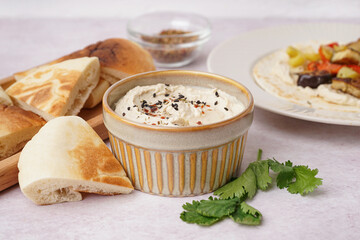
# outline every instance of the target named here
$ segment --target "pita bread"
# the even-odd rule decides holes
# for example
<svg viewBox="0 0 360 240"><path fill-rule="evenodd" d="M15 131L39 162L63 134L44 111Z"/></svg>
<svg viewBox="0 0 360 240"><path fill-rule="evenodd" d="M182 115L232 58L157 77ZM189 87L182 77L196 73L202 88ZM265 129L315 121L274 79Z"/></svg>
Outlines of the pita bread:
<svg viewBox="0 0 360 240"><path fill-rule="evenodd" d="M34 112L41 116L47 121L55 117L67 115L77 115L92 91L99 82L100 66L97 57L85 57L76 59L69 60L59 63L39 68L11 86L6 90L7 94L11 96L16 104L23 108Z"/></svg>
<svg viewBox="0 0 360 240"><path fill-rule="evenodd" d="M128 76L144 72L156 70L153 60L149 52L136 43L126 39L116 38L112 38L92 44L82 49L60 58L46 65L49 65L71 59L83 57L98 57L101 65L101 77L105 80L112 84ZM14 74L15 79L18 81L35 71L36 68Z"/></svg>
<svg viewBox="0 0 360 240"><path fill-rule="evenodd" d="M115 38L103 40L88 46L83 49L63 57L55 61L62 61L85 56L92 57L98 57L101 65L101 77L112 84L128 76L144 72L156 70L153 61L153 60L150 54L138 44L127 39Z"/></svg>
<svg viewBox="0 0 360 240"><path fill-rule="evenodd" d="M19 184L22 192L31 200L37 204L51 204L69 201L78 201L82 200L81 192L95 193L105 195L111 195L123 193L130 193L133 189L132 185L121 165L106 145L91 127L82 119L76 116L69 116L65 117L58 117L48 122L26 145L21 153L18 165L19 171Z"/></svg>
<svg viewBox="0 0 360 240"><path fill-rule="evenodd" d="M29 111L26 111L18 107L14 106L9 106L1 104L0 105L0 160L1 160L10 156L22 149L26 143L33 137L46 122L41 118L37 115Z"/></svg>
<svg viewBox="0 0 360 240"><path fill-rule="evenodd" d="M10 98L6 93L0 85L0 104L10 105L14 105L13 104Z"/></svg>
<svg viewBox="0 0 360 240"><path fill-rule="evenodd" d="M84 108L92 108L98 105L102 100L102 98L105 92L110 86L110 84L102 78L100 78L99 82L96 87L95 87L86 101L84 105Z"/></svg>
<svg viewBox="0 0 360 240"><path fill-rule="evenodd" d="M105 80L110 84L112 84L128 76L144 72L156 70L153 60L150 54L138 44L127 39L113 38L114 39L109 39L92 44L82 49L60 58L43 66L55 64L66 60L84 57L98 57L101 65L101 78ZM88 108L91 108L88 106L95 106L102 101L102 96L106 91L104 83L98 85L90 95L88 102L84 105ZM37 70L40 67L37 67L32 69L14 74L16 81L18 81ZM97 99L97 103L93 101ZM101 98L97 97L101 95Z"/></svg>

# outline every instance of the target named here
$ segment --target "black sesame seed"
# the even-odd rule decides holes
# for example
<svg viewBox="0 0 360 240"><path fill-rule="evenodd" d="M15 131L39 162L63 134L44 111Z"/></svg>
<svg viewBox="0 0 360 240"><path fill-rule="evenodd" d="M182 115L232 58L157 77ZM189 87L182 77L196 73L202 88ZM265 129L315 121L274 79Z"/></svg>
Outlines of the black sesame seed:
<svg viewBox="0 0 360 240"><path fill-rule="evenodd" d="M219 97L219 95L217 91L215 93L216 97Z"/></svg>
<svg viewBox="0 0 360 240"><path fill-rule="evenodd" d="M133 105L133 107L137 107L137 105Z"/></svg>
<svg viewBox="0 0 360 240"><path fill-rule="evenodd" d="M193 106L193 101L191 101L190 102Z"/></svg>
<svg viewBox="0 0 360 240"><path fill-rule="evenodd" d="M123 112L122 115L123 116L127 115Z"/></svg>
<svg viewBox="0 0 360 240"><path fill-rule="evenodd" d="M218 104L218 101L217 101L213 104L216 105Z"/></svg>
<svg viewBox="0 0 360 240"><path fill-rule="evenodd" d="M153 97L155 98L156 97L156 93L153 93Z"/></svg>
<svg viewBox="0 0 360 240"><path fill-rule="evenodd" d="M130 108L130 107L128 107L127 109L129 112Z"/></svg>
<svg viewBox="0 0 360 240"><path fill-rule="evenodd" d="M171 86L169 84L165 84L165 86Z"/></svg>
<svg viewBox="0 0 360 240"><path fill-rule="evenodd" d="M170 94L165 94L165 97L168 97L169 95Z"/></svg>
<svg viewBox="0 0 360 240"><path fill-rule="evenodd" d="M174 103L173 102L171 106L177 111L178 111L178 104Z"/></svg>
<svg viewBox="0 0 360 240"><path fill-rule="evenodd" d="M175 99L174 102L179 102L179 99Z"/></svg>
<svg viewBox="0 0 360 240"><path fill-rule="evenodd" d="M196 103L199 104L202 102L199 100L197 100Z"/></svg>
<svg viewBox="0 0 360 240"><path fill-rule="evenodd" d="M228 108L224 107L225 110L228 111Z"/></svg>
<svg viewBox="0 0 360 240"><path fill-rule="evenodd" d="M181 94L179 94L179 99L184 98L185 98L185 96Z"/></svg>

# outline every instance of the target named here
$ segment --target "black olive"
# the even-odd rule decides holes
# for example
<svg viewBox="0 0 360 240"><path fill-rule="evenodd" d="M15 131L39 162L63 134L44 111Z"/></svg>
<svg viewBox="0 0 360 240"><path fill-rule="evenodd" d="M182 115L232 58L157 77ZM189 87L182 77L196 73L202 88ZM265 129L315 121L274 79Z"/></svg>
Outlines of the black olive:
<svg viewBox="0 0 360 240"><path fill-rule="evenodd" d="M314 71L316 72L303 73L299 74L299 77L297 83L298 86L314 88L318 88L317 87L322 84L326 84L331 83L331 79L335 76L330 73L326 71Z"/></svg>

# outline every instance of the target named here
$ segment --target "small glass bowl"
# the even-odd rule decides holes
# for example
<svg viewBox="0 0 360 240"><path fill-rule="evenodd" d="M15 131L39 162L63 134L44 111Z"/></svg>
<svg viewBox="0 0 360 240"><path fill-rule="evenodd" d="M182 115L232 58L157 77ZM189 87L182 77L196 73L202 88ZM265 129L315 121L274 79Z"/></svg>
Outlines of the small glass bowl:
<svg viewBox="0 0 360 240"><path fill-rule="evenodd" d="M197 14L166 11L168 12L155 12L146 14L129 21L127 25L127 30L129 39L139 44L150 52L155 62L156 66L168 68L184 66L192 62L199 54L205 42L209 41L211 34L211 27L209 21L205 18Z"/></svg>

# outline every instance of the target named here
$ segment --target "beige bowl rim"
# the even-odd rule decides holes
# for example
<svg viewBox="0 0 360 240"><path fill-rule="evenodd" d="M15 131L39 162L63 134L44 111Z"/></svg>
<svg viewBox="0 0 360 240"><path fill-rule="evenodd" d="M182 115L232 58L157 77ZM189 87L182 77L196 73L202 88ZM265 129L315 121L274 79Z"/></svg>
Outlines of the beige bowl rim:
<svg viewBox="0 0 360 240"><path fill-rule="evenodd" d="M179 132L197 131L216 128L229 124L242 118L253 112L254 107L254 103L253 98L250 92L246 87L239 83L227 77L216 74L206 72L187 70L164 70L160 71L154 71L142 73L130 76L119 81L108 88L103 97L103 101L102 102L104 114L107 113L113 118L126 124L129 125L144 129L156 131ZM142 123L135 122L125 118L115 113L111 108L108 103L108 97L111 92L118 87L125 83L141 78L145 76L152 76L154 77L162 75L178 75L176 74L188 75L195 76L193 75L201 76L228 83L241 90L246 96L249 100L249 104L245 110L231 118L218 122L210 124L197 126L180 127L158 126L147 125Z"/></svg>

